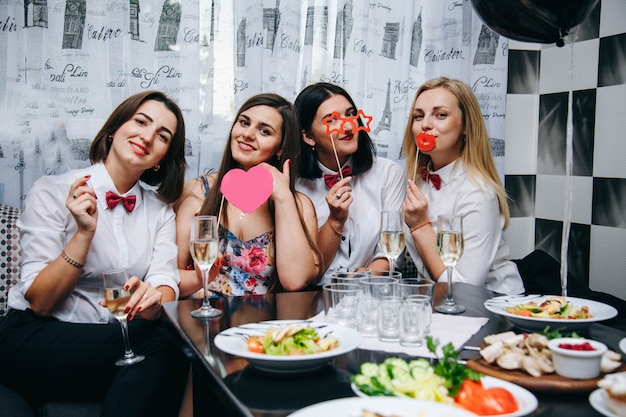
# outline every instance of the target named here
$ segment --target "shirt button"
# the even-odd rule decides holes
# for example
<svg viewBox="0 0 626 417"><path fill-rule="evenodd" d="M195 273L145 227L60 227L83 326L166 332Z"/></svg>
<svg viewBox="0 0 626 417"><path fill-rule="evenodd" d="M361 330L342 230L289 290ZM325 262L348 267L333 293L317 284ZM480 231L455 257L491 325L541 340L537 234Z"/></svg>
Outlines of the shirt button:
<svg viewBox="0 0 626 417"><path fill-rule="evenodd" d="M345 241L346 239L345 235L344 237L343 235L341 238L342 241Z"/></svg>

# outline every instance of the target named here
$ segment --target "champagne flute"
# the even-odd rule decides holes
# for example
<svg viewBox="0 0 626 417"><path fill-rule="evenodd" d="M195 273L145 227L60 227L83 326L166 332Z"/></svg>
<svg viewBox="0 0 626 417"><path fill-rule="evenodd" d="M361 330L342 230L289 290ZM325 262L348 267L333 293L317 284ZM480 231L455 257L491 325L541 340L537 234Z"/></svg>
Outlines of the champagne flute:
<svg viewBox="0 0 626 417"><path fill-rule="evenodd" d="M124 357L114 363L119 366L131 365L140 362L146 358L142 355L136 355L131 348L128 333L127 314L124 310L131 296L131 292L124 289L125 284L128 280L128 275L126 269L122 268L117 268L103 272L104 295L106 306L112 315L117 319L121 326L125 348Z"/></svg>
<svg viewBox="0 0 626 417"><path fill-rule="evenodd" d="M389 262L389 267L390 273L394 271L396 260L405 248L406 238L405 234L403 230L404 218L402 211L382 211L380 228L379 243Z"/></svg>
<svg viewBox="0 0 626 417"><path fill-rule="evenodd" d="M190 252L195 262L199 266L202 275L203 293L203 302L200 308L192 311L191 314L194 318L209 318L216 317L222 314L222 311L211 306L209 301L208 286L208 278L209 272L217 257L218 247L218 224L216 216L194 216L191 221L190 240Z"/></svg>
<svg viewBox="0 0 626 417"><path fill-rule="evenodd" d="M447 297L443 303L435 307L435 311L446 314L456 314L464 312L465 308L454 301L452 287L452 279L454 267L462 255L464 250L464 242L462 224L462 217L458 215L438 215L437 243L439 254L447 270L448 279L447 292Z"/></svg>

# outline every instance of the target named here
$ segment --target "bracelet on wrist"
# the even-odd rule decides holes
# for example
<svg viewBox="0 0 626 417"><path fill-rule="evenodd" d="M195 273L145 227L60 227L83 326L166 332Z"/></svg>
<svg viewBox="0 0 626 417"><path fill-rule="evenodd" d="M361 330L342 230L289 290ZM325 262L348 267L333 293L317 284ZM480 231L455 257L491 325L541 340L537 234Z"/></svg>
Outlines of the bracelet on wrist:
<svg viewBox="0 0 626 417"><path fill-rule="evenodd" d="M340 236L344 233L342 231L341 233L335 229L329 221L327 221L328 226L332 229L334 233Z"/></svg>
<svg viewBox="0 0 626 417"><path fill-rule="evenodd" d="M426 222L414 227L415 228L410 229L411 234L412 233L417 230L427 225L431 225L432 223L433 222L430 221Z"/></svg>
<svg viewBox="0 0 626 417"><path fill-rule="evenodd" d="M83 268L85 265L78 262L71 258L66 254L64 250L62 250L61 255L63 259L71 265L77 268Z"/></svg>

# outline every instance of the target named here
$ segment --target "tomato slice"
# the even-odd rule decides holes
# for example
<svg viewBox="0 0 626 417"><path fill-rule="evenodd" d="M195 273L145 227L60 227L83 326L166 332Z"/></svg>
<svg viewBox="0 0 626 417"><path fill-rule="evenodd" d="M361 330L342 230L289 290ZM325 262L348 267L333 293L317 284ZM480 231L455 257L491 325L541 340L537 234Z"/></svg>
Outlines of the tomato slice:
<svg viewBox="0 0 626 417"><path fill-rule="evenodd" d="M249 337L247 341L247 345L248 349L250 352L259 353L264 353L263 345L260 339L255 337Z"/></svg>
<svg viewBox="0 0 626 417"><path fill-rule="evenodd" d="M485 416L511 413L518 410L519 407L515 398L508 390L500 387L494 387L485 389L480 381L475 381L466 379L457 395L454 399L456 403L475 414Z"/></svg>
<svg viewBox="0 0 626 417"><path fill-rule="evenodd" d="M436 139L434 135L427 133L422 131L417 134L416 139L416 143L419 149L423 151L430 151L435 147L436 143Z"/></svg>

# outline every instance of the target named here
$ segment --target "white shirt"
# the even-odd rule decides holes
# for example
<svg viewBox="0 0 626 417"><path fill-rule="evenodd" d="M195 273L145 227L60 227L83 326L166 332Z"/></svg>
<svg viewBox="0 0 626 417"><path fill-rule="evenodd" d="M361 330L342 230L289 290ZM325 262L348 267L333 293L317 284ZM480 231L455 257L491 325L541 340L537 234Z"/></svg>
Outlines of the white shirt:
<svg viewBox="0 0 626 417"><path fill-rule="evenodd" d="M142 187L138 181L126 195L136 195L137 199L133 213L128 213L120 202L112 211L106 206L106 191L117 191L104 165L100 163L87 168L56 176L44 176L36 181L27 196L24 210L17 222L22 252L22 266L20 283L9 291L8 303L11 308L25 310L31 306L24 296L41 270L48 264L56 259L77 230L77 224L65 204L71 183L78 177L90 174L89 186L96 191L98 213L97 228L76 287L66 300L53 311L52 315L62 321L80 323L106 323L112 318L107 309L98 304L103 297L102 271L118 267L125 267L130 276L137 276L155 287L162 285L170 286L178 296L180 278L177 267L177 254L175 220L174 212L170 205L159 200L155 192Z"/></svg>
<svg viewBox="0 0 626 417"><path fill-rule="evenodd" d="M380 213L384 210L401 210L404 197L406 180L402 168L395 162L388 159L376 157L371 168L364 173L353 177L351 183L353 200L336 255L318 285L330 282L330 276L334 270L341 267L350 268L356 268L366 266L377 258L387 258L378 244L380 227ZM321 228L328 218L330 211L325 199L328 189L322 177L314 180L298 178L296 185L297 190L307 195L312 201L316 210L319 228ZM332 171L320 164L323 174L336 174ZM350 164L350 159L346 165Z"/></svg>
<svg viewBox="0 0 626 417"><path fill-rule="evenodd" d="M437 191L429 180L421 185L421 190L428 201L429 218L433 228L437 233L437 216L447 214L456 214L463 216L464 251L461 258L454 268L453 275L453 282L464 282L476 285L485 285L487 289L504 294L518 294L524 292L523 283L516 265L510 259L510 252L508 246L502 237L504 218L500 213L496 192L485 184L477 185L470 180L460 159L434 172L441 177L441 188ZM407 248L419 271L429 276L419 256L413 239L407 239ZM438 280L448 281L447 271ZM405 232L410 236L409 228L405 225Z"/></svg>

